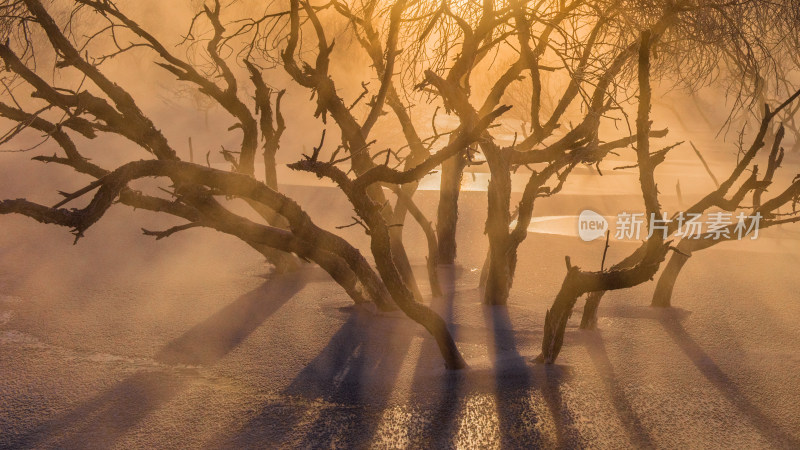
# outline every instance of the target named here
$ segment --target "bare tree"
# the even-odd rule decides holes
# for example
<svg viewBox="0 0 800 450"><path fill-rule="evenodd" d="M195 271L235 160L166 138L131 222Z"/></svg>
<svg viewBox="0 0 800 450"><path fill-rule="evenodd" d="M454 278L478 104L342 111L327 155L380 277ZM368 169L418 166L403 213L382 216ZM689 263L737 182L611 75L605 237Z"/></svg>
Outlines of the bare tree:
<svg viewBox="0 0 800 450"><path fill-rule="evenodd" d="M667 268L663 289L671 291L671 286L684 260L686 252L712 245L713 237L697 241L682 241L684 249L671 247L671 241L664 243L666 237L676 232L681 225L677 215L667 224L667 231L663 233L651 233L648 239L630 256L607 271L595 272L585 272L567 262L567 273L561 289L546 317L542 349L539 359L546 363L554 363L563 343L564 332L573 307L581 295L590 293L584 313L584 326L592 327L596 322L596 306L603 293L610 290L624 289L649 281L655 276L669 249L674 249L678 257L673 256L674 264L672 268ZM769 156L768 168L763 178L758 178L758 166L753 166L749 176L745 178L730 199L726 197L764 145L764 141L774 118L793 103L800 94L799 90L774 110L766 106L758 133L749 149L745 151L730 175L718 188L707 195L682 214L691 215L702 213L712 208L735 212L749 192L753 195L753 214L767 217L766 226L800 220L795 213L781 220L775 220L777 207L796 201L797 188L795 181L788 189L762 205L761 200L762 193L772 182L775 173L783 158L783 153L779 146L784 134L783 126L779 130ZM639 105L637 117L637 139L636 148L638 173L645 207L645 217L650 221L665 216L661 210L654 174L658 164L664 161L664 152L651 153L649 142L651 97L650 74L652 34L649 30L642 33L639 51L638 73L639 83ZM734 226L727 232L732 235Z"/></svg>
<svg viewBox="0 0 800 450"><path fill-rule="evenodd" d="M566 258L567 274L552 306L546 313L541 355L537 359L549 364L554 362L560 351L567 322L574 306L580 296L588 292L628 288L642 283L651 279L664 259L669 248L669 244L664 242L663 236L653 233L644 244L641 259L633 266L597 272L587 272L571 264L569 257ZM637 131L637 144L636 151L640 185L646 211L646 218L661 217L661 209L654 175L655 169L659 162L650 151L649 143L651 98L650 75L650 61L652 32L644 31L638 46L638 78L640 90L639 105L636 123Z"/></svg>
<svg viewBox="0 0 800 450"><path fill-rule="evenodd" d="M630 19L631 11L614 2L604 5L583 1L568 2L514 3L497 6L490 2L468 8L460 14L442 5L424 17L449 17L454 26L443 31L457 36L461 44L441 48L434 61L454 59L452 64L437 66L421 71L424 81L417 86L427 90L429 85L441 99L446 109L456 115L462 123L470 123L496 106L527 75L531 82L530 96L531 134L505 147L488 129L478 143L491 173L488 219L486 229L490 244L484 299L487 304L503 304L507 302L516 267L517 249L527 235L536 198L557 194L576 164L595 164L613 150L627 146L634 141L633 135L601 142L598 131L605 116L615 108L616 82L634 53L637 44L629 42L630 32L621 32L614 25ZM471 83L475 72L496 52L502 52L504 48L514 48L517 55L499 71L500 75L485 88L486 95L477 101ZM564 71L569 80L555 107L543 121L541 103L543 78L556 71ZM511 211L511 173L522 165L530 167L531 173L519 205ZM441 197L456 197L454 192L459 184L460 174L469 151L465 149L458 159L450 162L451 176L443 176ZM455 217L453 205L442 204L440 199L440 220L438 231L452 233ZM676 12L669 10L658 25L665 28ZM578 123L567 130L567 119L577 119ZM581 111L579 116L571 118L569 109ZM422 28L427 34L432 25ZM439 234L440 248L444 237ZM663 131L652 135L664 136Z"/></svg>
<svg viewBox="0 0 800 450"><path fill-rule="evenodd" d="M673 39L705 18L702 11L741 7L723 2L634 2L597 0L442 3L399 1L385 5L377 0L316 4L308 0L290 0L288 5L269 4L264 14L232 18L218 1L203 6L193 18L177 53L110 0L72 0L66 15L56 15L39 0L13 0L0 7L5 43L0 45L5 91L0 106L0 115L13 124L0 143L18 138L26 130L37 130L59 146L59 153L34 159L65 166L93 180L51 207L23 199L0 201L0 214L14 213L72 229L77 241L115 203L176 216L182 223L166 230L144 232L159 239L196 227L211 228L241 239L282 270L292 270L308 260L321 266L358 303L372 302L382 309L398 308L434 336L448 369L460 369L466 365L444 320L424 304L401 236L407 214L424 230L428 253L428 275L434 296L440 293L435 265L453 263L460 177L477 152L482 153L491 174L486 231L489 240L484 301L497 306L507 303L515 274L518 248L526 237L537 199L558 194L577 164L596 165L614 150L635 144L643 196L648 212L661 213L653 173L668 151L650 152L649 139L667 135L649 122L650 75L675 71L695 80L712 71L713 58L702 60L696 71L685 71L677 56L650 70L650 45L678 55L700 55L688 43L701 41ZM101 65L136 51L215 104L236 122L229 131L241 134L238 148L220 153L232 169L221 170L181 160L170 142L122 83L107 76ZM374 268L353 244L317 225L301 206L279 190L276 156L290 122L284 113L288 85L277 87L287 76L293 86L311 94L315 118L325 127L319 144L289 167L331 180L347 197L355 213L353 224L367 233ZM572 266L546 322L543 360L553 362L560 348L564 327L577 298L584 293L628 287L650 279L670 248L662 239L650 239L627 265L600 272L584 272ZM89 159L84 142L106 135L120 136L146 153L146 161L127 154L128 163L106 168ZM366 56L375 81L335 78L336 47L348 39ZM412 198L421 179L436 169L443 172L436 227L424 215ZM498 130L519 127L504 117L506 99L524 91L527 123L522 139L504 140ZM636 129L600 137L603 123L626 123L625 105L633 104L627 82L637 77L641 86ZM129 186L142 178L156 178L167 195L142 193ZM518 170L528 177L519 202L512 208L511 177ZM380 126L399 127L401 139L381 151ZM234 213L228 199L243 199L259 220ZM457 123L439 131L436 122L441 107ZM89 33L74 31L84 17L102 25ZM37 64L48 51L57 55L51 68ZM64 206L91 195L85 207L70 210ZM564 80L558 91L546 89L556 79ZM743 54L736 61L758 60L757 55ZM772 117L793 102L789 101L764 117ZM259 157L264 163L264 174L255 173ZM344 87L362 89L353 99ZM727 189L712 200L724 199ZM63 76L47 77L49 70Z"/></svg>
<svg viewBox="0 0 800 450"><path fill-rule="evenodd" d="M741 158L726 179L717 187L687 209L672 216L667 225L666 236L673 236L681 232L682 222L679 218L701 215L711 211L741 212L747 210L744 201L750 196L753 202L746 220L742 225L736 222L716 236L729 238L717 238L706 235L695 239L681 239L676 249L660 278L652 302L653 306L669 306L673 286L682 268L692 253L712 246L738 235L735 231L736 227L745 225L747 229L751 228L754 216L764 217L759 226L763 228L785 223L792 223L800 220L795 213L781 215L778 211L781 207L795 204L798 192L798 180L794 180L786 189L770 200L762 202L762 197L767 188L773 183L774 176L783 161L783 150L780 145L785 133L783 126L778 129L769 153L767 169L763 176L759 177L759 168L753 162L765 147L765 139L775 118L792 105L800 95L799 90L773 110L765 104L763 118L751 145L741 153ZM592 329L596 327L598 306L606 291L602 289L589 293L581 322L581 329ZM629 268L641 262L646 252L645 243L630 255L612 267L612 271Z"/></svg>
<svg viewBox="0 0 800 450"><path fill-rule="evenodd" d="M330 50L313 6L302 4L306 17L318 36L316 65L298 64L295 55L299 39L301 2L293 1L290 9L273 15L288 20L290 31L286 47L282 52L283 67L297 82L316 91L319 117L329 114L338 122L349 156L324 162L318 160L323 145L292 167L332 178L349 198L371 238L371 249L377 265L377 274L355 247L333 233L320 229L297 203L276 190L274 156L285 122L280 111L281 92L273 96L256 64L245 57L242 61L253 83L256 118L239 95L239 80L222 51L248 32L244 25L229 33L221 18L220 2L204 7L191 24L193 31L201 19L209 21L212 32L204 48L209 64L202 69L169 51L158 39L108 1L78 0L69 21L86 11L100 14L110 25L88 39L95 40L110 36L109 42L118 43L117 34L124 31L137 38L130 46L119 46L110 54L90 56L86 43L77 42L38 0L15 1L15 14L5 17L20 26L22 47L15 49L10 42L0 45L0 56L5 64L5 75L15 81L5 94L12 104L2 103L0 114L16 124L4 139L12 139L28 128L41 131L60 145L62 155L36 157L38 161L64 165L96 179L81 190L64 194L64 200L51 207L20 199L0 202L0 214L23 214L41 222L70 227L78 240L117 201L128 206L168 213L187 222L164 231L144 231L160 239L194 227L212 228L239 238L266 256L277 250L315 262L324 268L357 302L372 301L384 309L396 306L422 325L436 338L448 368L457 369L466 366L442 318L417 301L398 267L391 243L391 218L379 185L413 183L476 139L506 108L498 108L454 132L453 143L406 170L396 170L385 164L374 164L366 150L362 129L378 117L383 100L379 99L363 125L357 123L326 74ZM224 171L182 161L164 135L142 111L131 94L106 76L99 67L104 61L140 47L155 53L156 63L220 104L239 123L234 127L244 134L239 152L222 152L233 170ZM103 133L121 136L151 154L155 159L133 161L110 171L86 159L73 138L74 133L92 140ZM47 81L35 70L31 34L41 28L47 46L57 53L56 71L77 71L92 87L74 89ZM171 180L170 198L147 195L129 188L129 183L148 176ZM232 212L223 201L230 197L244 199L264 220L257 223ZM259 134L264 138L265 182L255 180L254 172ZM86 208L64 209L64 205L96 191ZM350 162L357 178L351 180L337 165ZM19 92L32 92L32 100L20 102ZM390 60L394 51L385 52Z"/></svg>
<svg viewBox="0 0 800 450"><path fill-rule="evenodd" d="M767 168L762 177L758 177L759 172L758 165L752 165L751 176L741 185L749 188L748 194L751 198L752 204L746 207L743 200L737 204L731 203L725 205L724 211L729 211L732 217L735 213L736 222L711 235L692 236L681 239L676 251L670 258L657 282L651 305L657 307L670 307L673 289L681 271L693 253L712 247L723 242L743 238L748 230L753 233L773 226L799 222L800 218L796 207L800 197L800 182L797 178L787 187L777 195L766 201L762 201L762 197L773 183L775 174L782 164L785 152L781 145L786 130L781 125L775 135L767 161ZM793 212L780 214L780 209L787 207ZM766 121L773 114L767 109ZM751 163L752 159L748 154L744 157ZM737 194L734 201L740 199Z"/></svg>
<svg viewBox="0 0 800 450"><path fill-rule="evenodd" d="M797 45L785 36L795 36L798 24L796 3L790 2L773 2L768 9L758 2L745 2L738 4L718 5L702 12L692 11L683 25L678 26L684 33L668 43L661 42L662 63L677 66L666 73L694 93L705 83L722 80L731 101L730 113L720 134L736 122L753 117L758 120L758 129L749 149L740 149L735 167L726 181L720 184L695 204L674 216L669 233L675 233L679 227L675 218L689 214L702 214L716 208L731 212L744 207L743 202L750 193L754 195L772 182L772 174L778 167L771 168L760 181L754 172L747 179L742 175L768 140L779 146L787 128L794 134L794 122L799 106L795 101L797 88L792 73L796 71ZM681 242L678 246L679 252L672 256L659 285L653 304L661 302L668 295L686 258L692 251L714 245L718 241L701 239ZM580 326L583 330L596 328L598 308L604 294L603 290L588 294ZM644 251L644 245L612 267L616 269L630 267L640 262ZM773 167L778 149L774 148L768 164ZM696 69L684 74L680 63ZM739 189L726 198L736 183L741 183ZM774 110L770 110L769 103L780 105ZM771 220L765 220L762 226L771 226ZM772 217L769 211L763 211L764 217ZM779 136L775 131L776 127L781 130Z"/></svg>

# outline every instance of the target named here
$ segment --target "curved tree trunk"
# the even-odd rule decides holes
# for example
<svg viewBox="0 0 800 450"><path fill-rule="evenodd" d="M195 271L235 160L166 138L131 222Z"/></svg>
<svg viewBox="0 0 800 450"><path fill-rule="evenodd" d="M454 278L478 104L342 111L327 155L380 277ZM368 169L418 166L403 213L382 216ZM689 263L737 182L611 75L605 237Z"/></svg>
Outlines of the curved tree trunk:
<svg viewBox="0 0 800 450"><path fill-rule="evenodd" d="M599 304L605 292L606 291L589 292L583 311L580 329L587 330L593 330L597 328Z"/></svg>
<svg viewBox="0 0 800 450"><path fill-rule="evenodd" d="M286 273L294 271L300 268L302 262L291 254L273 248L265 247L259 252L266 258L268 263L272 264L276 273ZM288 229L288 221L283 217L277 214L271 209L257 202L246 200L247 203L265 220L268 225L283 229Z"/></svg>
<svg viewBox="0 0 800 450"><path fill-rule="evenodd" d="M314 262L316 263L331 276L332 279L343 288L348 295L356 304L375 303L381 310L388 311L396 309L391 298L387 295L382 298L373 299L363 288L355 274L342 259L330 253L324 255L321 251L315 253ZM251 241L247 244L266 257L277 249Z"/></svg>
<svg viewBox="0 0 800 450"><path fill-rule="evenodd" d="M288 255L292 252L317 264L327 272L348 294L357 304L371 299L381 311L389 311L397 309L386 287L358 250L333 235L308 233L309 241L294 237L288 230L284 238L269 237L259 225L237 216L212 199L200 197L193 202L200 212L209 220L209 226L219 231L238 237L263 254L262 250L269 249L275 251L283 250ZM302 221L299 207L292 218ZM276 228L276 234L285 231ZM325 240L326 235L335 238Z"/></svg>
<svg viewBox="0 0 800 450"><path fill-rule="evenodd" d="M371 205L365 204L364 199L352 195L351 200L364 217L371 228L371 248L380 276L398 307L410 318L421 325L434 337L445 362L446 368L450 370L458 370L468 367L457 347L444 319L427 306L417 302L407 284L405 284L394 262L389 228L379 214L370 210Z"/></svg>
<svg viewBox="0 0 800 450"><path fill-rule="evenodd" d="M370 246L381 279L399 308L410 318L424 327L435 338L447 369L456 370L465 368L466 364L443 318L427 306L416 301L410 288L404 281L395 264L395 259L392 253L391 228L380 207L367 192L367 189L361 188L354 184L343 171L330 164L321 164L311 158L289 165L294 169L306 171L329 177L338 184L350 201L358 215L363 219L370 231ZM291 209L298 214L296 218L287 210L287 219L295 219L297 231L300 237L312 234L318 239L326 241L330 245L342 246L342 258L351 253L354 258L360 256L359 252L339 237L312 226L300 208L286 199L281 199L285 209ZM355 272L368 269L371 273L371 268L354 267Z"/></svg>
<svg viewBox="0 0 800 450"><path fill-rule="evenodd" d="M390 230L390 240L394 262L395 265L402 278L413 294L417 301L422 300L422 294L420 290L406 251L403 241L403 226L393 226ZM393 223L393 225L402 225L399 223ZM404 217L406 211L402 211ZM393 217L399 216L395 213Z"/></svg>
<svg viewBox="0 0 800 450"><path fill-rule="evenodd" d="M416 184L399 187L392 187L392 189L398 196L398 201L395 208L395 223L404 223L406 212L409 212L424 232L428 247L428 255L426 259L428 275L432 296L439 297L443 296L438 273L438 242L435 229L431 223L417 206L413 200L412 196L416 189Z"/></svg>
<svg viewBox="0 0 800 450"><path fill-rule="evenodd" d="M674 252L658 280L651 304L654 307L671 307L671 299L675 283L683 267L691 256L692 252L697 246L695 241L687 240L682 240L677 247L678 252Z"/></svg>
<svg viewBox="0 0 800 450"><path fill-rule="evenodd" d="M567 323L572 313L575 304L580 296L586 293L629 288L647 282L655 275L666 256L669 247L656 240L652 240L647 243L648 251L644 259L634 267L600 272L585 272L574 266L567 260L568 272L551 308L546 313L542 346L542 353L538 359L548 364L554 363L562 346Z"/></svg>
<svg viewBox="0 0 800 450"><path fill-rule="evenodd" d="M459 370L467 367L443 318L428 307L415 301L411 292L403 282L394 264L388 239L388 233L381 237L381 231L373 230L373 240L371 246L378 270L381 276L399 308L410 318L424 327L434 338L445 361L446 368L450 370Z"/></svg>
<svg viewBox="0 0 800 450"><path fill-rule="evenodd" d="M596 328L597 322L597 315L601 301L605 294L605 291L591 292L587 298L582 317L580 328L588 330ZM612 266L610 270L621 270L628 269L642 262L646 255L647 244L645 243L638 248L627 257L618 263Z"/></svg>
<svg viewBox="0 0 800 450"><path fill-rule="evenodd" d="M446 160L442 165L442 171L440 187L440 197L437 216L438 256L439 264L454 264L457 252L456 233L458 217L458 204L464 168L466 167L466 158L461 153Z"/></svg>

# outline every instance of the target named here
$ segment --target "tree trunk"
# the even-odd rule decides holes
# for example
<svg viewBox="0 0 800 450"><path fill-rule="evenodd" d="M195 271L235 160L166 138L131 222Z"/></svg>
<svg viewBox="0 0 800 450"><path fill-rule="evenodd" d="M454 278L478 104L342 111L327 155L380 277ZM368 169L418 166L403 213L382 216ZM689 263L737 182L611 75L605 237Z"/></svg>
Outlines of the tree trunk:
<svg viewBox="0 0 800 450"><path fill-rule="evenodd" d="M487 159L491 173L491 179L487 190L488 202L488 215L486 225L486 233L489 239L489 255L490 259L484 292L484 303L488 305L506 305L513 280L516 263L516 254L517 244L513 243L510 234L511 213L510 215L511 179L508 154L498 149L494 149L490 152L486 151Z"/></svg>
<svg viewBox="0 0 800 450"><path fill-rule="evenodd" d="M265 184L272 189L277 191L278 189L277 171L276 166L277 167L275 150L265 149L263 156L264 161L265 165Z"/></svg>
<svg viewBox="0 0 800 450"><path fill-rule="evenodd" d="M542 353L539 359L544 363L551 364L555 362L562 346L567 323L572 313L575 304L580 296L586 293L629 288L651 280L658 270L666 255L669 247L654 239L647 242L648 251L642 262L631 268L599 272L583 272L578 267L570 265L569 259L567 259L568 272L552 306L546 313L542 346Z"/></svg>
<svg viewBox="0 0 800 450"><path fill-rule="evenodd" d="M291 254L267 247L265 247L258 251L267 259L268 263L272 264L276 273L288 273L299 269L302 264L302 262ZM288 221L271 209L257 202L245 200L268 224L283 229L288 229L289 225ZM277 192L278 188L275 153L265 150L264 155L266 185Z"/></svg>
<svg viewBox="0 0 800 450"><path fill-rule="evenodd" d="M675 283L683 267L691 256L693 250L695 246L693 241L689 240L682 240L678 246L678 252L674 252L658 280L651 304L652 307L671 307L671 299Z"/></svg>
<svg viewBox="0 0 800 450"><path fill-rule="evenodd" d="M578 271L574 270L570 270L567 275L558 294L551 308L546 314L544 328L544 334L542 342L542 352L540 359L547 364L553 364L560 352L563 342L566 326L575 304L582 293L577 280Z"/></svg>
<svg viewBox="0 0 800 450"><path fill-rule="evenodd" d="M651 280L655 275L666 256L669 247L656 239L651 239L646 243L647 249L642 262L631 268L597 272L583 272L577 267L571 265L569 258L566 259L568 271L561 288L552 306L546 313L542 346L542 352L538 360L547 364L554 363L562 346L567 323L572 313L575 304L580 296L586 293L629 288Z"/></svg>
<svg viewBox="0 0 800 450"><path fill-rule="evenodd" d="M513 249L507 249L505 245L495 246L491 244L490 255L491 260L489 264L486 280L486 284L484 292L484 303L487 305L506 305L509 297L515 271L516 261L516 251Z"/></svg>
<svg viewBox="0 0 800 450"><path fill-rule="evenodd" d="M599 305L605 291L598 291L589 293L585 304L581 322L580 329L587 330L593 330L597 328L598 314Z"/></svg>
<svg viewBox="0 0 800 450"><path fill-rule="evenodd" d="M387 227L379 225L373 227L371 247L379 273L399 308L410 318L424 327L435 339L445 362L446 368L450 370L459 370L467 367L444 320L430 308L414 300L412 293L404 283L397 269L394 265L394 259L392 255L389 234Z"/></svg>
<svg viewBox="0 0 800 450"><path fill-rule="evenodd" d="M491 245L490 248L487 252L484 261L480 274L479 283L479 289L485 289L488 279L492 256L491 249ZM516 220L518 217L518 210L511 216L511 220ZM513 277L513 270L512 275ZM509 225L510 228L510 222Z"/></svg>
<svg viewBox="0 0 800 450"><path fill-rule="evenodd" d="M486 286L488 279L489 272L491 265L491 249L489 249L484 259L484 262L480 273L479 284L479 289L483 290Z"/></svg>
<svg viewBox="0 0 800 450"><path fill-rule="evenodd" d="M292 255L275 249L265 248L261 252L265 257L269 263L273 265L276 273L286 273L298 270L302 262ZM283 217L277 214L270 208L252 200L244 199L269 225L283 229L288 229L288 221Z"/></svg>
<svg viewBox="0 0 800 450"><path fill-rule="evenodd" d="M445 161L442 165L442 171L440 187L440 198L437 217L438 255L439 264L455 264L457 246L456 241L456 233L458 217L458 202L464 168L466 167L466 158L461 153Z"/></svg>
<svg viewBox="0 0 800 450"><path fill-rule="evenodd" d="M395 219L394 223L403 223L407 212L409 212L421 228L425 234L428 247L428 255L426 259L428 275L432 296L439 297L443 296L438 273L438 240L433 226L414 202L412 197L417 188L416 183L398 187L393 187L394 192L398 195L398 201L395 208Z"/></svg>
<svg viewBox="0 0 800 450"><path fill-rule="evenodd" d="M373 303L380 309L386 311L396 310L390 296L386 295L379 298L375 299L365 291L363 286L359 282L355 274L348 266L345 261L335 255L329 253L325 255L321 250L314 252L314 262L329 274L333 280L343 288L348 295L356 304ZM257 251L266 257L270 253L275 251L274 248L261 244L256 243L251 241L247 243Z"/></svg>
<svg viewBox="0 0 800 450"><path fill-rule="evenodd" d="M269 263L273 265L275 274L288 273L298 270L302 262L290 254L277 251L271 252L262 252L262 255L264 255Z"/></svg>
<svg viewBox="0 0 800 450"><path fill-rule="evenodd" d="M413 294L416 301L422 301L422 295L420 290L406 251L403 242L403 226L395 226L390 229L390 241L394 263L402 278ZM398 217L395 213L393 217Z"/></svg>
<svg viewBox="0 0 800 450"><path fill-rule="evenodd" d="M646 211L646 217L660 216L661 212L654 172L658 163L653 161L650 152L650 132L652 125L650 118L652 93L650 78L651 54L651 42L652 32L644 29L641 33L641 41L638 51L638 64L637 71L639 86L639 100L636 123L636 152L640 185ZM581 323L581 328L587 329L596 327L597 319L597 309L603 293L596 289L588 289L578 293L574 299L570 298L564 302L571 302L569 309L570 315L577 298L585 292L596 292L587 301ZM643 263L659 242L655 234L648 239L644 247L648 249L639 251L645 251ZM616 266L624 267L631 261L630 257ZM562 288L566 286L569 279L573 274L571 270ZM658 262L652 275L656 272L661 261ZM557 350L552 356L553 361L557 355ZM563 334L563 327L559 333ZM616 271L613 267L611 272ZM555 319L560 320L560 316Z"/></svg>

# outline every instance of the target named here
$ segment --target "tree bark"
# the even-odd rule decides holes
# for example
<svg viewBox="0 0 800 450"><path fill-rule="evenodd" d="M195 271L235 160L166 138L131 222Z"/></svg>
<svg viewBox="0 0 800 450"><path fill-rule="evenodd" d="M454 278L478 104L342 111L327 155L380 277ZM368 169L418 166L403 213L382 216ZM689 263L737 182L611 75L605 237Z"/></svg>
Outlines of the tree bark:
<svg viewBox="0 0 800 450"><path fill-rule="evenodd" d="M671 307L671 299L674 286L682 268L689 258L675 252L670 259L659 279L652 299L651 306L656 307Z"/></svg>
<svg viewBox="0 0 800 450"><path fill-rule="evenodd" d="M446 368L450 370L459 370L467 367L444 320L432 310L426 306L415 301L411 292L403 282L393 262L387 233L385 237L374 235L371 248L376 260L376 265L381 276L399 308L410 318L424 327L434 338L444 359Z"/></svg>
<svg viewBox="0 0 800 450"><path fill-rule="evenodd" d="M555 361L562 347L567 322L571 316L573 308L577 300L582 293L578 285L576 270L570 269L552 306L546 313L541 353L541 361L547 364L553 364Z"/></svg>
<svg viewBox="0 0 800 450"><path fill-rule="evenodd" d="M568 272L552 306L546 313L543 339L542 344L542 353L538 359L545 363L550 364L554 363L562 346L567 323L572 313L575 304L580 296L586 293L629 288L643 283L652 279L665 258L669 247L655 239L647 242L648 250L642 262L630 268L599 272L583 272L577 266L572 266L567 258Z"/></svg>
<svg viewBox="0 0 800 450"><path fill-rule="evenodd" d="M438 240L433 226L414 202L412 196L416 189L416 183L399 187L393 186L392 189L398 196L398 201L395 207L395 213L396 223L403 223L405 220L406 212L410 213L415 220L422 229L426 237L428 248L428 255L426 259L428 275L432 295L439 298L443 295L438 273Z"/></svg>
<svg viewBox="0 0 800 450"><path fill-rule="evenodd" d="M268 263L272 264L276 273L285 273L292 272L300 268L302 262L292 255L273 248L264 247L260 252L265 257ZM248 204L271 226L287 230L289 225L285 218L277 214L271 209L257 202L245 199Z"/></svg>
<svg viewBox="0 0 800 450"><path fill-rule="evenodd" d="M697 242L690 240L682 240L677 247L678 252L674 252L658 280L651 304L654 307L671 307L671 299L675 283L683 267L688 261L696 247L698 247Z"/></svg>
<svg viewBox="0 0 800 450"><path fill-rule="evenodd" d="M491 179L487 190L488 202L488 213L486 225L486 233L489 239L489 252L490 260L484 293L484 303L488 305L506 305L512 284L516 263L516 250L517 244L513 243L510 234L511 212L510 214L511 178L509 160L510 155L505 150L493 147L490 151L486 149L487 159L491 173Z"/></svg>
<svg viewBox="0 0 800 450"><path fill-rule="evenodd" d="M604 291L598 291L589 293L585 304L581 322L580 329L585 330L593 330L597 328L598 316L597 317L600 302L604 294Z"/></svg>
<svg viewBox="0 0 800 450"><path fill-rule="evenodd" d="M458 216L458 204L464 168L466 167L466 159L462 152L445 161L442 165L442 171L440 187L440 197L437 216L438 256L440 264L454 265L457 251L456 235Z"/></svg>
<svg viewBox="0 0 800 450"><path fill-rule="evenodd" d="M488 305L505 305L507 304L514 278L516 262L516 249L509 249L504 245L495 245L490 242L490 261L486 279L486 283L484 293L484 303Z"/></svg>
<svg viewBox="0 0 800 450"><path fill-rule="evenodd" d="M584 272L567 262L568 271L561 288L550 310L546 312L541 360L548 364L554 363L562 346L567 322L579 297L586 293L626 288L638 285L652 279L665 258L668 247L655 233L644 244L644 256L639 264L629 269L613 269L609 271L593 272ZM661 215L654 175L655 165L650 156L649 136L651 127L650 115L651 103L650 64L651 31L642 31L639 49L638 68L638 77L640 92L637 119L637 145L636 150L640 184L648 218ZM596 322L596 308L591 316Z"/></svg>
<svg viewBox="0 0 800 450"><path fill-rule="evenodd" d="M422 301L422 294L420 290L406 251L403 241L403 226L394 226L390 230L390 241L394 263L402 278L409 288L417 301ZM393 214L392 217L397 217L397 214ZM399 225L401 224L392 224Z"/></svg>
<svg viewBox="0 0 800 450"><path fill-rule="evenodd" d="M491 249L489 249L484 259L484 262L480 273L479 282L479 289L483 291L486 287L488 280L489 271L491 266Z"/></svg>

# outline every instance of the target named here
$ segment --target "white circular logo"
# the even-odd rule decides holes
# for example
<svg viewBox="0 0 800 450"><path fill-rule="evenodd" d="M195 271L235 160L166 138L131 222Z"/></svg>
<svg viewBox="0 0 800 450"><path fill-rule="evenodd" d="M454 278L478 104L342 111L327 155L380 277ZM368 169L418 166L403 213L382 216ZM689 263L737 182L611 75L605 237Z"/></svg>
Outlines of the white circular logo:
<svg viewBox="0 0 800 450"><path fill-rule="evenodd" d="M591 210L585 210L579 215L578 226L578 232L579 236L582 240L587 242L592 241L604 236L609 227L608 221L601 215Z"/></svg>

